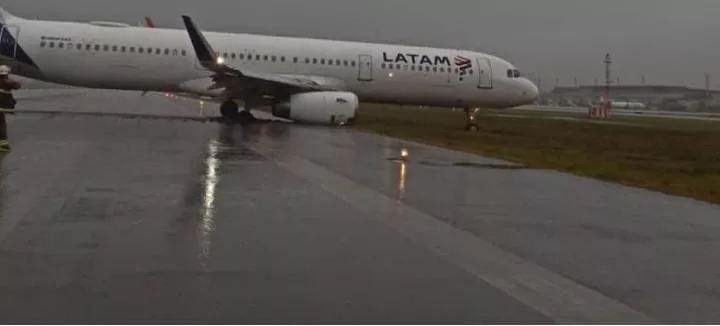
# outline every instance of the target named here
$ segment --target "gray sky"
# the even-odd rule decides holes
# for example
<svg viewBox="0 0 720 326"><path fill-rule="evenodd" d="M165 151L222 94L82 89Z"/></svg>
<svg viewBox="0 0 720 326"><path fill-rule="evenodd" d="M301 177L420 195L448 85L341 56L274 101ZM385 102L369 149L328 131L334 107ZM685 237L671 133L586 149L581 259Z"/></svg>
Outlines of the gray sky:
<svg viewBox="0 0 720 326"><path fill-rule="evenodd" d="M109 20L137 23L146 15L151 16L157 25L181 28L181 14L191 14L202 29L211 30L382 42L461 48L492 53L512 61L535 80L541 78L544 89L554 86L557 77L562 87L572 85L575 76L581 84L593 84L596 76L602 82L604 74L603 58L606 52L612 52L615 62L613 69L623 84L639 84L641 75L646 75L646 84L665 84L704 87L704 72L711 73L714 88L720 89L720 0L359 0L53 0L1 0L2 6L7 10L22 17L62 20Z"/></svg>

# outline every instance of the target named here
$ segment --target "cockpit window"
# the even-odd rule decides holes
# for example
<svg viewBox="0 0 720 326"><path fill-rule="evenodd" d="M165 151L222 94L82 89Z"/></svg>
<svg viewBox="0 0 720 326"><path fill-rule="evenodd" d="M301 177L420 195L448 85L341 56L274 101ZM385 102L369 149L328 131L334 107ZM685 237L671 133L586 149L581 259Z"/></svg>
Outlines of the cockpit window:
<svg viewBox="0 0 720 326"><path fill-rule="evenodd" d="M509 78L513 78L514 76L513 70L509 69L507 71L507 77Z"/></svg>
<svg viewBox="0 0 720 326"><path fill-rule="evenodd" d="M508 78L520 78L521 76L519 70L515 69L509 69L508 68L507 73Z"/></svg>
<svg viewBox="0 0 720 326"><path fill-rule="evenodd" d="M518 70L514 70L514 77L516 78L520 78L520 72Z"/></svg>

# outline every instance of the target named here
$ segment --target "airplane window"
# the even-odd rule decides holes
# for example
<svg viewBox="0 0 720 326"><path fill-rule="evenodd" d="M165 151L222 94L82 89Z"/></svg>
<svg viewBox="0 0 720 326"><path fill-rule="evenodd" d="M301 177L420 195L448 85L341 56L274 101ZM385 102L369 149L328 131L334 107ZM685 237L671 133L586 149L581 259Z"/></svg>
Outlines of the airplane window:
<svg viewBox="0 0 720 326"><path fill-rule="evenodd" d="M164 55L169 55L170 54L170 50L166 48L165 50L164 48Z"/></svg>
<svg viewBox="0 0 720 326"><path fill-rule="evenodd" d="M344 60L343 62L344 66L348 66L349 64L347 60Z"/></svg>
<svg viewBox="0 0 720 326"><path fill-rule="evenodd" d="M97 44L94 46L94 50L96 51L100 51L100 46L101 45Z"/></svg>
<svg viewBox="0 0 720 326"><path fill-rule="evenodd" d="M67 46L68 49L74 49L74 47L72 43L68 43Z"/></svg>
<svg viewBox="0 0 720 326"><path fill-rule="evenodd" d="M444 72L444 68L442 67L440 67L439 70L440 72Z"/></svg>
<svg viewBox="0 0 720 326"><path fill-rule="evenodd" d="M514 70L514 77L516 78L520 78L520 74L518 70Z"/></svg>
<svg viewBox="0 0 720 326"><path fill-rule="evenodd" d="M129 52L134 53L135 51L135 47L130 47L129 50Z"/></svg>
<svg viewBox="0 0 720 326"><path fill-rule="evenodd" d="M82 50L82 44L77 44L77 50Z"/></svg>
<svg viewBox="0 0 720 326"><path fill-rule="evenodd" d="M433 67L432 70L433 68L433 72L437 72L437 67Z"/></svg>
<svg viewBox="0 0 720 326"><path fill-rule="evenodd" d="M473 69L469 69L469 74L472 75L473 73Z"/></svg>
<svg viewBox="0 0 720 326"><path fill-rule="evenodd" d="M512 78L514 77L513 71L510 69L508 69L507 72L507 77Z"/></svg>
<svg viewBox="0 0 720 326"><path fill-rule="evenodd" d="M318 61L317 58L313 58L312 61L313 64L317 64Z"/></svg>
<svg viewBox="0 0 720 326"><path fill-rule="evenodd" d="M43 40L40 44L41 47L45 47L46 46L46 42L44 41Z"/></svg>
<svg viewBox="0 0 720 326"><path fill-rule="evenodd" d="M126 52L126 46L121 46L121 52Z"/></svg>
<svg viewBox="0 0 720 326"><path fill-rule="evenodd" d="M178 55L179 51L177 49L173 49L173 54L174 56Z"/></svg>
<svg viewBox="0 0 720 326"><path fill-rule="evenodd" d="M261 60L261 55L257 54L256 56L256 60L259 60L257 61Z"/></svg>
<svg viewBox="0 0 720 326"><path fill-rule="evenodd" d="M144 48L140 47L138 49L138 53L144 53Z"/></svg>
<svg viewBox="0 0 720 326"><path fill-rule="evenodd" d="M277 60L277 58L274 54L272 57L271 55L271 60L272 62L276 62Z"/></svg>
<svg viewBox="0 0 720 326"><path fill-rule="evenodd" d="M336 61L336 65L340 66L341 64L341 60L337 59Z"/></svg>
<svg viewBox="0 0 720 326"><path fill-rule="evenodd" d="M58 42L58 48L64 48L64 43L60 42L59 44Z"/></svg>
<svg viewBox="0 0 720 326"><path fill-rule="evenodd" d="M269 60L269 56L268 55L264 55L263 58L264 61L268 61Z"/></svg>
<svg viewBox="0 0 720 326"><path fill-rule="evenodd" d="M153 49L151 48L147 48L147 51L145 51L149 54L153 54Z"/></svg>
<svg viewBox="0 0 720 326"><path fill-rule="evenodd" d="M328 59L328 65L333 65L334 62L333 59Z"/></svg>
<svg viewBox="0 0 720 326"><path fill-rule="evenodd" d="M426 66L426 71L429 72L430 72L430 66Z"/></svg>
<svg viewBox="0 0 720 326"><path fill-rule="evenodd" d="M351 66L355 67L356 66L356 62L354 61L355 60L351 61Z"/></svg>
<svg viewBox="0 0 720 326"><path fill-rule="evenodd" d="M297 63L299 59L297 58L299 57L294 57L293 60L294 63Z"/></svg>
<svg viewBox="0 0 720 326"><path fill-rule="evenodd" d="M54 42L49 42L48 44L50 48L54 48Z"/></svg>
<svg viewBox="0 0 720 326"><path fill-rule="evenodd" d="M113 45L112 50L114 52L116 52L118 48L117 45Z"/></svg>
<svg viewBox="0 0 720 326"><path fill-rule="evenodd" d="M281 56L280 60L281 62L285 62L286 60L285 56Z"/></svg>
<svg viewBox="0 0 720 326"><path fill-rule="evenodd" d="M386 69L386 64L384 63L382 63L381 66L382 69Z"/></svg>
<svg viewBox="0 0 720 326"><path fill-rule="evenodd" d="M310 63L310 59L309 58L305 58L305 63L308 64Z"/></svg>
<svg viewBox="0 0 720 326"><path fill-rule="evenodd" d="M321 59L320 60L320 64L325 64L325 59L323 58Z"/></svg>
<svg viewBox="0 0 720 326"><path fill-rule="evenodd" d="M228 53L226 52L224 52L222 56L225 58L228 58Z"/></svg>
<svg viewBox="0 0 720 326"><path fill-rule="evenodd" d="M245 58L245 54L244 53L240 53L239 55L239 59L241 59L241 60Z"/></svg>
<svg viewBox="0 0 720 326"><path fill-rule="evenodd" d="M413 65L411 65L410 68L411 71L415 71L416 69L417 68Z"/></svg>
<svg viewBox="0 0 720 326"><path fill-rule="evenodd" d="M236 59L236 53L231 53L230 55L232 60ZM184 49L183 52L184 54Z"/></svg>
<svg viewBox="0 0 720 326"><path fill-rule="evenodd" d="M161 50L160 48L156 48L155 51L156 54L159 55L160 55L162 51Z"/></svg>

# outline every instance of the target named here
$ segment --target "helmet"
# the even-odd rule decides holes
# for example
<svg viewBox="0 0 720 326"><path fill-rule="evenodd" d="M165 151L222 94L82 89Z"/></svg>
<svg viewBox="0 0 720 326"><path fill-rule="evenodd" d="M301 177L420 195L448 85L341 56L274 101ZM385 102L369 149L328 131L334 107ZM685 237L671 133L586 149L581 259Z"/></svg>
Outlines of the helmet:
<svg viewBox="0 0 720 326"><path fill-rule="evenodd" d="M0 65L0 76L4 76L9 75L9 74L11 70L7 65Z"/></svg>

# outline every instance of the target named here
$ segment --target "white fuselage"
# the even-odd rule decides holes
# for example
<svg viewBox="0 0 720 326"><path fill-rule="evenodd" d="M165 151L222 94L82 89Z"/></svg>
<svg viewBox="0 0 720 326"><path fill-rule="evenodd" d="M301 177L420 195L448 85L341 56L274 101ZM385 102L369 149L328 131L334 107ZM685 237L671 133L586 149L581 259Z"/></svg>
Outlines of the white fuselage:
<svg viewBox="0 0 720 326"><path fill-rule="evenodd" d="M240 69L277 75L304 75L324 77L341 82L347 91L355 93L361 101L458 107L512 107L531 103L537 96L537 87L527 79L519 76L515 67L503 59L487 54L459 50L383 44L211 32L203 32L209 42L227 64ZM124 26L111 27L85 23L30 20L5 17L2 28L4 42L0 42L0 52L5 63L10 63L15 74L51 82L84 87L146 91L187 92L187 88L181 87L184 83L210 76L210 72L200 66L187 33L183 30ZM17 42L7 42L9 35Z"/></svg>

